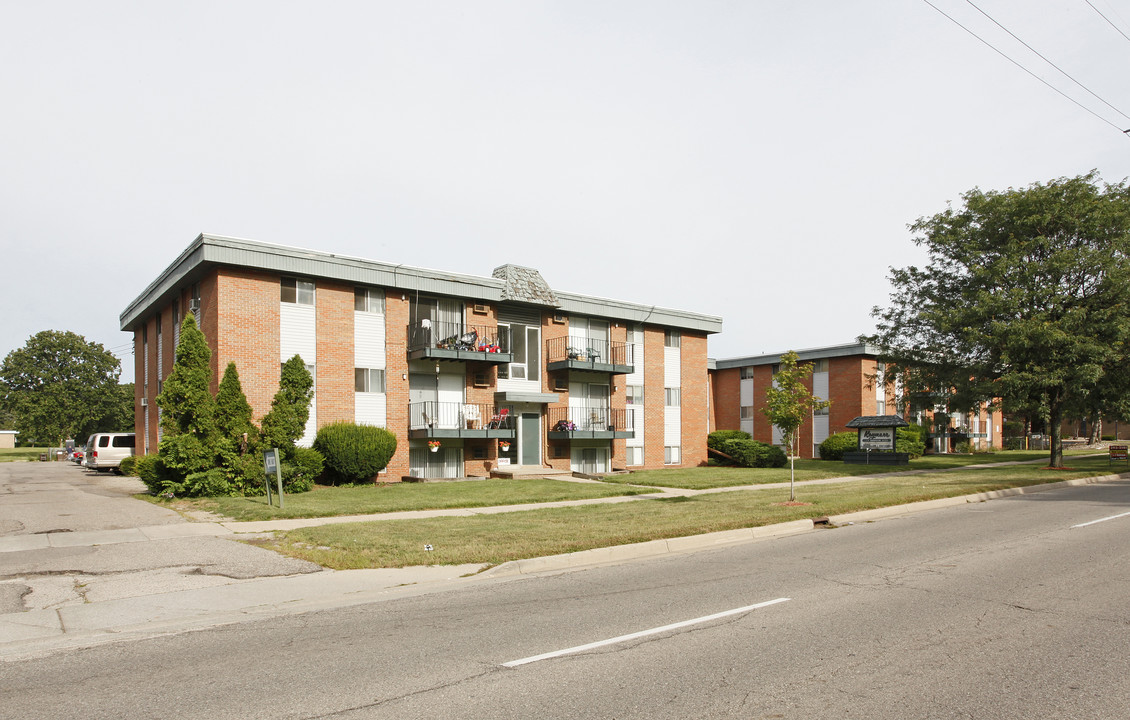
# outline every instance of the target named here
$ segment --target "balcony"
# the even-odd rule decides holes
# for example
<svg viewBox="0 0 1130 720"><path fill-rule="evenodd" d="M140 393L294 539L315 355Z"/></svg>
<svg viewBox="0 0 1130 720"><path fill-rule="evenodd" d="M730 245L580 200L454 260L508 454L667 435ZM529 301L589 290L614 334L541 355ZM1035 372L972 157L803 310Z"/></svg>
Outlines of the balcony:
<svg viewBox="0 0 1130 720"><path fill-rule="evenodd" d="M561 370L580 370L614 374L629 374L634 372L632 349L627 343L602 340L584 340L577 338L562 337L549 340L546 344L547 370L551 372Z"/></svg>
<svg viewBox="0 0 1130 720"><path fill-rule="evenodd" d="M409 404L409 438L489 438L514 439L516 435L514 418L507 409L490 404L425 401Z"/></svg>
<svg viewBox="0 0 1130 720"><path fill-rule="evenodd" d="M589 406L550 409L548 413L549 429L548 438L553 440L570 439L626 439L634 437L634 415L623 409L611 409L607 407Z"/></svg>
<svg viewBox="0 0 1130 720"><path fill-rule="evenodd" d="M497 326L469 325L461 323L433 322L429 320L422 320L407 327L407 348L409 360L433 359L438 360L477 361L500 364L513 362L513 354L500 351Z"/></svg>

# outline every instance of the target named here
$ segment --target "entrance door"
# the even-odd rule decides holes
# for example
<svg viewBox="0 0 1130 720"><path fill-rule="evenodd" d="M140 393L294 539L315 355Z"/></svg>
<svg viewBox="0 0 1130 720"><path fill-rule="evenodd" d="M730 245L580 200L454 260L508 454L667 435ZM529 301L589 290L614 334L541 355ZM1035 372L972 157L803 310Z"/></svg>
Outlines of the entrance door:
<svg viewBox="0 0 1130 720"><path fill-rule="evenodd" d="M540 465L540 413L521 413L519 430L520 444L520 454L518 461L520 465Z"/></svg>

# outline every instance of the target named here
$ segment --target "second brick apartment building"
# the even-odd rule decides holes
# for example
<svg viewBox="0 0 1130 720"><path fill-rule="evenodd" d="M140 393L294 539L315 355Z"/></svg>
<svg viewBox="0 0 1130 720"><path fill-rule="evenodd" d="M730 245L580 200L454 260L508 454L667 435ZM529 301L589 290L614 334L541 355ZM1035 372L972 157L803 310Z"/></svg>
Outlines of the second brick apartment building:
<svg viewBox="0 0 1130 720"><path fill-rule="evenodd" d="M1000 410L983 403L976 412L948 415L933 407L898 407L896 388L884 379L882 364L878 360L878 349L861 342L797 351L800 364L812 364L812 373L806 382L814 396L831 402L830 407L814 413L801 427L797 450L800 457L819 457L818 446L828 435L848 430L846 426L854 417L873 415L899 415L910 421L927 426L930 434L926 451L944 453L952 450L955 438L967 439L979 446L1000 448L1002 444L1002 419ZM711 361L713 429L744 430L760 442L781 444L780 432L765 418L766 392L780 363L782 354L763 354Z"/></svg>
<svg viewBox="0 0 1130 720"><path fill-rule="evenodd" d="M315 379L315 394L304 442L311 442L318 426L340 420L384 426L397 435L398 449L387 470L388 479L474 476L519 468L550 468L597 474L611 470L695 466L705 463L709 410L707 336L722 330L720 317L563 292L549 287L536 269L503 264L489 277L462 275L212 235L201 235L129 305L120 318L121 329L134 333L137 452L157 452L159 425L155 399L172 366L180 325L186 313L193 312L212 352L213 392L227 363L234 360L257 422L267 411L277 388L281 361L300 354Z"/></svg>

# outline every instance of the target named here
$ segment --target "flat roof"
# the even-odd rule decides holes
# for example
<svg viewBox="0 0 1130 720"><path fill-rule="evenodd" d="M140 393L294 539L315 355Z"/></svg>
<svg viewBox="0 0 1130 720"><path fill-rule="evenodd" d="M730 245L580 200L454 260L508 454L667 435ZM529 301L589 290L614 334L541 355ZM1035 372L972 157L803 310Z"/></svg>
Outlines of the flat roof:
<svg viewBox="0 0 1130 720"><path fill-rule="evenodd" d="M867 356L876 356L880 354L879 348L870 344L856 342L844 344L805 349L796 351L800 361L810 361L820 359L860 355ZM772 353L713 360L710 369L727 369L780 363L781 358L787 351Z"/></svg>
<svg viewBox="0 0 1130 720"><path fill-rule="evenodd" d="M256 269L303 277L326 278L344 282L499 303L510 302L503 297L506 283L503 279L447 272L230 237L202 233L120 313L120 328L124 331L133 330L154 308L168 304L185 285L196 281L212 268L224 266ZM553 290L558 304L551 306L566 314L589 315L627 322L645 323L699 331L709 334L721 332L721 317L643 304Z"/></svg>

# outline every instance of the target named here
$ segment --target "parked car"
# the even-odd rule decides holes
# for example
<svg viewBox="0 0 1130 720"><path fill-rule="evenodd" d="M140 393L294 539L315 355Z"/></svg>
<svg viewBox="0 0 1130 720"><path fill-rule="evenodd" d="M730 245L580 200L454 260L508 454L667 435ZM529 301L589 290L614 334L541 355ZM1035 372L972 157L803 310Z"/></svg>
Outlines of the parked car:
<svg viewBox="0 0 1130 720"><path fill-rule="evenodd" d="M135 433L98 433L91 436L88 442L85 457L85 466L93 470L104 472L112 471L119 472L120 462L124 458L135 454Z"/></svg>

